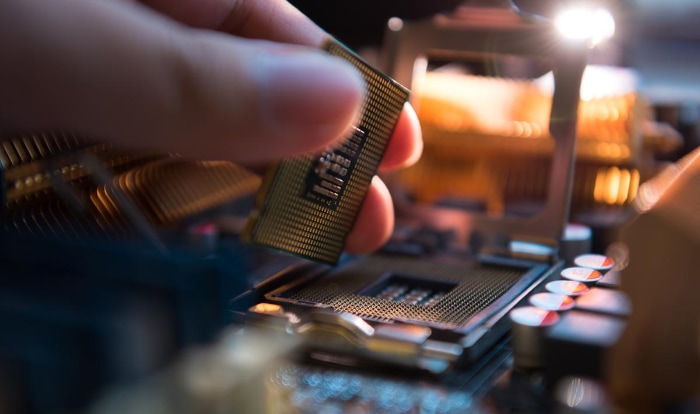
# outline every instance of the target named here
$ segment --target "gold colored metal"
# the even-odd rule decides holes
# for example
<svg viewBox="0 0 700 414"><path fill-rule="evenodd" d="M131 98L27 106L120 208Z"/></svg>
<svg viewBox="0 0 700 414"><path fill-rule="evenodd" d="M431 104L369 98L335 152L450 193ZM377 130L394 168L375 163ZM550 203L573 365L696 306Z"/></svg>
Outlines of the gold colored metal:
<svg viewBox="0 0 700 414"><path fill-rule="evenodd" d="M153 224L170 224L247 194L251 194L258 188L260 181L258 176L232 163L220 161L202 162L187 161L179 158L169 158L149 163L144 166L132 169L114 178L114 185L132 199ZM99 211L108 211L113 217L120 210L115 198L114 190L102 185L94 191L93 200Z"/></svg>
<svg viewBox="0 0 700 414"><path fill-rule="evenodd" d="M487 20L477 18L484 13L482 9L461 7L455 13L415 22L406 22L394 31L391 27L387 33L386 61L387 71L399 81L414 88L416 97L422 95L423 82L427 76L428 60L455 61L464 58L479 58L488 63L496 56L517 56L540 60L553 69L555 87L549 110L550 120L545 129L534 123L510 122L500 125L492 125L493 129L480 135L491 137L499 137L516 147L526 149L546 129L553 138L551 144L543 140L543 146L551 148L552 157L538 162L558 174L540 174L538 180L543 180L546 196L538 213L527 217L498 214L504 208L493 188L503 180L507 169L500 174L492 174L483 164L473 163L470 167L476 178L491 177L486 184L472 180L473 189L488 201L487 214L464 213L470 226L470 234L479 235L503 248L503 242L511 239L528 241L555 246L563 234L568 219L572 196L575 150L575 138L581 80L587 58L587 47L584 43L566 42L557 36L554 25L547 21L526 19L507 8L488 12L499 18ZM518 168L510 170L516 175L512 178L516 191L531 191L532 183L521 179L522 173ZM460 127L479 124L479 117L472 113L466 120L456 119ZM408 214L421 218L428 215L428 207L414 206ZM468 181L460 176L443 171L443 176L452 183ZM450 141L458 140L461 134L453 130L440 131ZM413 102L420 114L425 103L416 98ZM474 151L481 158L490 155L478 150L490 148L487 144ZM422 189L434 184L436 179L424 180ZM437 129L425 128L424 133L428 138ZM430 158L431 149L427 147L424 156ZM505 162L523 162L512 157ZM446 163L454 165L454 157L450 157ZM497 130L508 131L508 135L493 132ZM521 135L514 141L510 135ZM491 103L484 103L482 107L489 107ZM436 216L435 206L430 207Z"/></svg>
<svg viewBox="0 0 700 414"><path fill-rule="evenodd" d="M264 314L278 314L282 311L282 307L279 305L268 303L263 302L255 305L249 309L252 312Z"/></svg>
<svg viewBox="0 0 700 414"><path fill-rule="evenodd" d="M347 137L340 146L350 145L358 131L361 138L352 161L352 169L348 174L329 178L338 180L331 184L342 187L336 192L316 186L314 173L320 176L326 172L319 170L319 154L306 155L283 160L267 173L257 199L256 208L252 213L242 237L243 241L269 247L316 261L332 264L337 263L371 181L376 172L386 146L408 96L408 90L372 67L346 48L333 40L328 40L326 47L329 54L342 58L354 65L365 81L367 91L361 110L362 117L355 126L355 132Z"/></svg>
<svg viewBox="0 0 700 414"><path fill-rule="evenodd" d="M44 132L0 139L0 191L6 219L5 227L20 232L50 234L68 239L117 238L138 233L155 242L157 238L154 226L169 225L234 199L252 194L259 186L260 178L243 168L228 162L190 162L177 157L147 152L130 152L116 148L112 145L61 132Z"/></svg>
<svg viewBox="0 0 700 414"><path fill-rule="evenodd" d="M554 142L548 130L549 114L552 98L532 81L484 77L451 73L427 72L415 96L423 129L425 146L423 158L415 166L396 173L396 182L419 202L432 203L449 198L463 198L482 200L488 215L501 216L508 202L518 200L545 200L551 173L547 160L553 156ZM577 174L573 186L573 203L578 209L627 205L634 199L639 183L653 172L651 139L645 133L654 133L654 144L675 142L672 131L651 127L646 103L634 92L616 96L605 96L579 101L577 134Z"/></svg>

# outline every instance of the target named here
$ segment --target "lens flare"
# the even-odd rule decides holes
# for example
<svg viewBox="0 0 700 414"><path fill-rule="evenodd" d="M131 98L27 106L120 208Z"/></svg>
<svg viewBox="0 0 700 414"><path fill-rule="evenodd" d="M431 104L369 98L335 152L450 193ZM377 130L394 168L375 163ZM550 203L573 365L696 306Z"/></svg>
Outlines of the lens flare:
<svg viewBox="0 0 700 414"><path fill-rule="evenodd" d="M610 12L604 9L598 9L594 10L586 9L572 9L563 12L555 18L555 24L558 31L566 38L577 40L588 40L593 46L613 36L615 31L615 22L613 17Z"/></svg>

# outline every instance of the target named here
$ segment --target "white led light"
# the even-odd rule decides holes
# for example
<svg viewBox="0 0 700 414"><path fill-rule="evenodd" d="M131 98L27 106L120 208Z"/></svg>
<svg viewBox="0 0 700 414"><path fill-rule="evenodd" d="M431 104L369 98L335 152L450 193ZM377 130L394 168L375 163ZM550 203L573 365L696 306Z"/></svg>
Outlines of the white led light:
<svg viewBox="0 0 700 414"><path fill-rule="evenodd" d="M579 40L588 40L594 45L599 43L613 36L615 29L615 22L610 12L604 9L598 9L594 10L588 9L572 9L562 12L555 20L555 24L559 32L567 38Z"/></svg>

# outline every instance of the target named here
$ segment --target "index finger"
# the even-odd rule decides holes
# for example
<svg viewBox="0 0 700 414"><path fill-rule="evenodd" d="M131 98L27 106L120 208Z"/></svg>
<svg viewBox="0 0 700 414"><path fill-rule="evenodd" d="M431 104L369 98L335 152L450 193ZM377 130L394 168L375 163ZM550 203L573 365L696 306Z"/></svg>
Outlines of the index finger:
<svg viewBox="0 0 700 414"><path fill-rule="evenodd" d="M328 36L323 30L286 0L141 0L141 2L189 26L212 29L243 37L318 47L324 43ZM402 113L379 168L383 171L390 170L413 164L419 158L422 151L422 141L419 123L413 110L408 104Z"/></svg>
<svg viewBox="0 0 700 414"><path fill-rule="evenodd" d="M266 0L262 1L250 0L141 0L142 3L180 22L193 27L212 29L247 38L270 40L278 42L320 47L327 36L325 32L286 0Z"/></svg>

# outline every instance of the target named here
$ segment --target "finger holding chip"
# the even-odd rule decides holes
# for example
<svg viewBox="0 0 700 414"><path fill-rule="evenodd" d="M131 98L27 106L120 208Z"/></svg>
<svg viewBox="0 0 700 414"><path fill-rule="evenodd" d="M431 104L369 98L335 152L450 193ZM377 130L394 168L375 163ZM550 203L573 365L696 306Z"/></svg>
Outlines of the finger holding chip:
<svg viewBox="0 0 700 414"><path fill-rule="evenodd" d="M329 39L324 46L327 53L345 60L357 69L364 81L366 91L358 118L354 120L349 131L344 138L318 153L281 159L266 175L256 198L256 206L249 218L241 239L247 242L268 247L305 258L329 264L337 264L354 226L354 234L362 236L375 236L366 243L357 243L361 247L374 247L372 241L383 242L391 229L393 212L388 192L382 190L380 181L372 179L378 169L407 102L410 91L370 65L361 58L333 39ZM372 224L372 215L379 221L375 227L365 226L370 233L363 233L363 223ZM350 249L356 243L351 238ZM360 223L359 231L355 223Z"/></svg>
<svg viewBox="0 0 700 414"><path fill-rule="evenodd" d="M270 40L276 42L308 46L321 48L329 35L293 6L284 0L139 0L143 3L183 23L193 27L212 29L247 38ZM380 171L387 171L411 165L417 161L420 156L423 147L419 124L415 112L411 106L407 104L399 120L380 166Z"/></svg>
<svg viewBox="0 0 700 414"><path fill-rule="evenodd" d="M234 1L208 0L204 2L200 0L145 0L144 2L187 24L199 27L215 28L235 35L320 47L327 35L321 29L303 15L286 1L250 1L242 0ZM346 251L353 253L361 253L373 251L380 247L389 237L393 228L394 212L389 191L379 177L374 177L368 190L354 225L346 240ZM379 170L386 171L407 166L416 162L422 152L422 141L417 117L410 104L406 104L384 153Z"/></svg>
<svg viewBox="0 0 700 414"><path fill-rule="evenodd" d="M59 3L40 0L6 0L0 6L0 40L0 53L14 63L0 68L0 133L21 130L74 130L89 136L111 140L127 148L156 150L181 154L189 158L229 160L246 164L267 162L287 156L318 151L342 139L356 116L363 92L360 77L346 64L317 50L329 36L287 2L280 0L144 0L155 12L134 1L93 2L66 0ZM354 234L373 235L382 226L372 226L362 233L364 223L391 223L391 201L375 179L347 246L359 245L362 252L376 247L376 243L353 243ZM413 159L420 150L420 131L404 110L385 154L382 168L395 168Z"/></svg>
<svg viewBox="0 0 700 414"><path fill-rule="evenodd" d="M356 221L346 241L345 250L350 253L367 253L378 249L390 238L394 224L394 210L390 192L379 177L374 177ZM410 166L418 160L422 151L421 129L417 116L410 104L406 104L385 151L379 170L386 171Z"/></svg>

